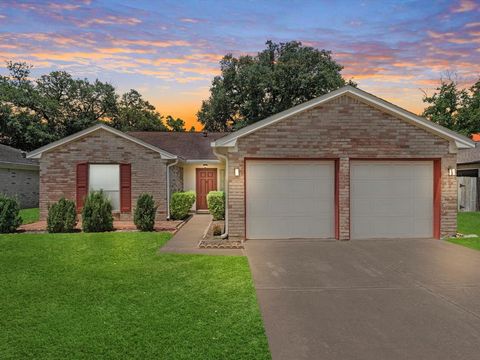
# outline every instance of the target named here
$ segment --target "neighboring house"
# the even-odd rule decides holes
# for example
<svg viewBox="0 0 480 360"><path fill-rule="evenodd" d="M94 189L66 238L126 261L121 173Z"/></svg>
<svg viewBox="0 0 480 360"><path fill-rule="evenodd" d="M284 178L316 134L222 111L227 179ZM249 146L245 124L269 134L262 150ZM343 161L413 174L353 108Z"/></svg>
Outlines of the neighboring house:
<svg viewBox="0 0 480 360"><path fill-rule="evenodd" d="M0 193L6 194L13 197L17 198L22 208L29 208L38 207L39 199L39 168L37 160L25 159L25 153L20 150L4 145L0 144Z"/></svg>
<svg viewBox="0 0 480 360"><path fill-rule="evenodd" d="M357 239L366 238L411 238L447 236L456 232L457 192L456 177L449 175L456 166L457 149L473 148L475 144L471 140L356 88L347 86L229 134L210 134L206 137L199 133L123 133L103 125L98 125L32 152L27 157L39 159L41 171L40 200L41 216L45 218L48 204L63 196L76 199L79 209L89 189L105 189L112 198L120 218L131 219L132 208L139 194L145 192L152 193L159 205L157 219L168 218L169 189L197 189L197 209L203 210L205 193L225 185L227 203L225 235L250 239L315 238ZM206 142L211 142L211 149L207 149Z"/></svg>
<svg viewBox="0 0 480 360"><path fill-rule="evenodd" d="M458 190L458 211L480 211L480 182L479 178L480 160L480 143L476 142L476 146L473 148L459 150L457 157L457 168ZM480 141L480 138L479 134L475 134L471 137L474 141Z"/></svg>

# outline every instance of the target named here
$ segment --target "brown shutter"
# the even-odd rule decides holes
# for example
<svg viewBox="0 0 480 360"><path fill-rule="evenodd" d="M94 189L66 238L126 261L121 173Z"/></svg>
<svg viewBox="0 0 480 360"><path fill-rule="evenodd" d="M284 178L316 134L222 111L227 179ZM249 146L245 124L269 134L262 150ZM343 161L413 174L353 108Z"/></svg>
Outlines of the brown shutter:
<svg viewBox="0 0 480 360"><path fill-rule="evenodd" d="M120 164L120 206L121 212L131 212L131 164Z"/></svg>
<svg viewBox="0 0 480 360"><path fill-rule="evenodd" d="M76 171L76 201L77 211L81 211L83 207L85 197L87 196L88 190L88 163L78 163Z"/></svg>

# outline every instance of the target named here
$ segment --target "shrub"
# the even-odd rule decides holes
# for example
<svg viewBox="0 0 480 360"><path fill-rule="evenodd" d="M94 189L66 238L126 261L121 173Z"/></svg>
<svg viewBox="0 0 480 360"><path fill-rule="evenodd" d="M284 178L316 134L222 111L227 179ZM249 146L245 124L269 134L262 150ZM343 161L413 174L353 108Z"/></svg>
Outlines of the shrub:
<svg viewBox="0 0 480 360"><path fill-rule="evenodd" d="M195 193L192 191L188 191L186 192L176 192L172 194L170 204L170 214L171 218L177 220L181 220L187 217L189 211L195 201Z"/></svg>
<svg viewBox="0 0 480 360"><path fill-rule="evenodd" d="M144 193L139 196L134 213L134 222L138 230L143 231L153 231L155 223L155 217L158 206L155 206L154 200L152 195Z"/></svg>
<svg viewBox="0 0 480 360"><path fill-rule="evenodd" d="M102 191L96 192L97 191L87 194L82 212L82 230L85 232L98 232L113 231L113 225L112 206L109 200Z"/></svg>
<svg viewBox="0 0 480 360"><path fill-rule="evenodd" d="M217 224L213 226L213 235L216 236L220 236L222 234L222 230L221 226Z"/></svg>
<svg viewBox="0 0 480 360"><path fill-rule="evenodd" d="M208 209L214 220L223 220L225 216L225 195L223 191L212 191L208 193L207 198Z"/></svg>
<svg viewBox="0 0 480 360"><path fill-rule="evenodd" d="M62 198L56 203L48 207L47 228L48 232L53 233L63 233L70 232L74 231L77 221L77 217L75 205L74 201Z"/></svg>
<svg viewBox="0 0 480 360"><path fill-rule="evenodd" d="M7 195L0 194L0 233L6 233L15 232L18 227L22 224L22 219L19 215L20 208L18 201L14 198L6 196Z"/></svg>

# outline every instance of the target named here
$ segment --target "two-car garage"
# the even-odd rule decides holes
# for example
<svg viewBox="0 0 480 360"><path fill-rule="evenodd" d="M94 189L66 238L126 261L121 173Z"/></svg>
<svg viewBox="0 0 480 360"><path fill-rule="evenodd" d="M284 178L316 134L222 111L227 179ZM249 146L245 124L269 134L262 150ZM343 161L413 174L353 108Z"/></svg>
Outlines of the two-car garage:
<svg viewBox="0 0 480 360"><path fill-rule="evenodd" d="M338 235L339 218L345 209L340 209L341 205L349 202L339 202L337 158L333 160L277 160L247 159L245 163L245 182L246 239L330 238L334 238ZM350 159L349 193L350 239L379 238L429 238L434 236L434 160L403 161L399 160L360 160Z"/></svg>

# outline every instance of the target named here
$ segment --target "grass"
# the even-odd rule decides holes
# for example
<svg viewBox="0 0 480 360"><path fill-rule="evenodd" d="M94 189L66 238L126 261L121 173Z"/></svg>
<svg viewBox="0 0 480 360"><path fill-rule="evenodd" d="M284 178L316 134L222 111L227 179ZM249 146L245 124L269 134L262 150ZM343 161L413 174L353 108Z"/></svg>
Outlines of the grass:
<svg viewBox="0 0 480 360"><path fill-rule="evenodd" d="M459 212L457 220L458 232L462 234L475 234L480 236L480 212ZM471 248L475 249L480 250L480 237L478 238L455 238L449 239L449 241L458 244Z"/></svg>
<svg viewBox="0 0 480 360"><path fill-rule="evenodd" d="M39 209L37 208L29 208L27 209L21 209L20 211L20 215L22 218L22 223L24 224L28 224L39 221Z"/></svg>
<svg viewBox="0 0 480 360"><path fill-rule="evenodd" d="M132 233L76 234L16 234L0 236L0 359L123 359L127 358L152 359L270 359L269 350L246 257L158 254L158 248L168 241L170 233Z"/></svg>

